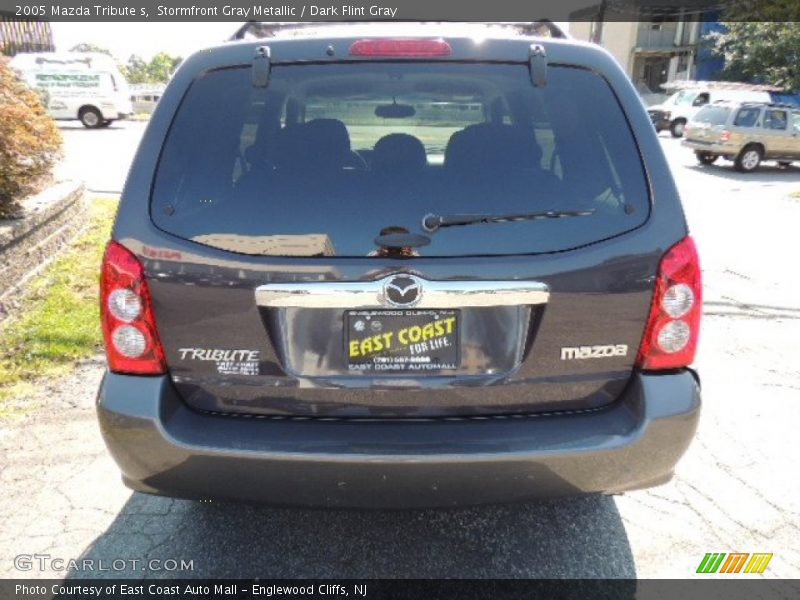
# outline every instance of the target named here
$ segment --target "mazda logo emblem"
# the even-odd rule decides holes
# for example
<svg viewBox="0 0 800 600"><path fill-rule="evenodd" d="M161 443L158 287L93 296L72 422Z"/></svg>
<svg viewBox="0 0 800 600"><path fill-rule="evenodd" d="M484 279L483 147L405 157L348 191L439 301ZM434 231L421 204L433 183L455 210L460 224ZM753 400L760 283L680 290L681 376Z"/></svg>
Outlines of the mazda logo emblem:
<svg viewBox="0 0 800 600"><path fill-rule="evenodd" d="M409 275L399 275L390 278L383 286L383 302L394 307L412 307L420 301L422 296L422 281L416 277Z"/></svg>

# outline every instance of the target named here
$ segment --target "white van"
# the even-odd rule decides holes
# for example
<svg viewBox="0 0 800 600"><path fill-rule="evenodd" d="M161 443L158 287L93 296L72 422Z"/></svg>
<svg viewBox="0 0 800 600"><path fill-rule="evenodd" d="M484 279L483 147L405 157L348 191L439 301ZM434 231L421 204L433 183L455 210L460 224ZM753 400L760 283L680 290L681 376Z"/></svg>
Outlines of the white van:
<svg viewBox="0 0 800 600"><path fill-rule="evenodd" d="M669 130L673 137L679 138L683 136L684 127L697 113L706 104L722 101L739 102L761 102L768 103L772 101L768 91L716 88L693 87L684 89L673 94L660 105L649 106L647 110L657 131Z"/></svg>
<svg viewBox="0 0 800 600"><path fill-rule="evenodd" d="M115 120L125 118L133 114L128 84L111 57L97 53L22 53L15 56L10 63L13 68L20 72L28 85L42 92L49 112L54 119L61 120L79 119L86 128L106 127Z"/></svg>

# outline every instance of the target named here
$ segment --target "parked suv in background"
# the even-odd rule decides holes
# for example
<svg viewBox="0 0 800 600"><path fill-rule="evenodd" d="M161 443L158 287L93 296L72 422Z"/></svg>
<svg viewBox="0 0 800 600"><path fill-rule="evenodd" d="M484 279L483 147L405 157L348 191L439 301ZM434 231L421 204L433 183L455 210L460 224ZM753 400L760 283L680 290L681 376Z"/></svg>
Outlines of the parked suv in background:
<svg viewBox="0 0 800 600"><path fill-rule="evenodd" d="M720 103L703 108L686 128L684 145L694 150L699 162L703 164L712 164L720 157L734 161L734 166L738 171L749 172L756 170L763 160L776 160L782 166L788 166L792 161L800 160L800 109L791 105L759 103Z"/></svg>
<svg viewBox="0 0 800 600"><path fill-rule="evenodd" d="M138 491L197 498L235 498L307 505L408 507L506 501L553 494L612 493L664 483L694 436L701 404L697 377L692 370L701 313L700 269L678 194L655 134L633 86L613 58L601 48L554 37L521 36L515 28L450 24L370 24L365 27L323 26L210 48L187 58L171 80L150 121L130 171L102 269L102 314L109 368L96 399L102 433L129 486Z"/></svg>
<svg viewBox="0 0 800 600"><path fill-rule="evenodd" d="M707 86L701 86L684 89L677 92L668 97L662 104L649 106L647 110L657 132L669 130L673 138L679 138L683 136L685 127L703 107L720 101L757 102L770 102L770 93L766 91L718 88L714 83Z"/></svg>

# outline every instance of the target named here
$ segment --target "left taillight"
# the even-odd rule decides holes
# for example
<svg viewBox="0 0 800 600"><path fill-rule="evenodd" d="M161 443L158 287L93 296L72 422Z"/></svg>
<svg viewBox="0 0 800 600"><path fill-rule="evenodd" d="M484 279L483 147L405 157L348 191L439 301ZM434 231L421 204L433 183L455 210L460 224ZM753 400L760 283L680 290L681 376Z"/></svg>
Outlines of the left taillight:
<svg viewBox="0 0 800 600"><path fill-rule="evenodd" d="M159 375L166 372L163 349L159 340L153 312L151 299L142 264L133 253L119 243L110 241L104 255L101 274L101 319L109 368L112 372L143 375Z"/></svg>
<svg viewBox="0 0 800 600"><path fill-rule="evenodd" d="M659 266L650 313L637 358L637 366L649 370L673 369L687 366L693 362L697 348L702 308L702 285L700 265L694 241L687 236L668 250L662 258Z"/></svg>

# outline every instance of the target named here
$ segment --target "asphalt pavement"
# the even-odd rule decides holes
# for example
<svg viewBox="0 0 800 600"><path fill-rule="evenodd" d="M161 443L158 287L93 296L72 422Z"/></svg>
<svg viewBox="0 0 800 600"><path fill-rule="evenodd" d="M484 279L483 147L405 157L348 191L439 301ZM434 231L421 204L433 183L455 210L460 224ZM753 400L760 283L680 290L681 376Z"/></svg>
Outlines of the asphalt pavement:
<svg viewBox="0 0 800 600"><path fill-rule="evenodd" d="M108 128L96 129L87 129L78 121L58 121L64 141L64 158L56 173L57 177L77 178L83 180L90 192L102 194L120 194L139 141L147 125L147 121L114 121Z"/></svg>
<svg viewBox="0 0 800 600"><path fill-rule="evenodd" d="M797 441L800 428L800 287L796 282L799 250L800 198L800 168L781 169L768 163L754 175L737 174L727 162L705 168L696 165L692 153L667 136L660 138L682 194L690 227L699 247L705 279L704 321L697 363L702 378L704 407L698 434L671 482L652 489L611 497L591 497L445 510L391 511L308 510L229 503L205 503L159 498L128 491L100 438L92 402L103 369L102 358L86 362L67 378L49 383L30 403L39 407L23 420L0 424L0 577L95 576L157 577L237 577L691 577L706 552L768 552L774 555L763 577L800 578L800 445ZM90 189L118 192L143 124L123 123L98 132L66 127L67 167L85 175ZM18 556L35 554L64 559L92 559L95 570L60 569L47 559L21 571ZM168 570L151 560L193 561L190 569ZM101 561L124 560L123 571L98 571Z"/></svg>

